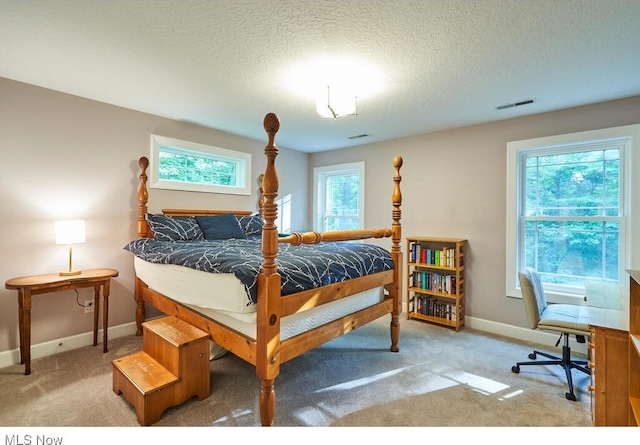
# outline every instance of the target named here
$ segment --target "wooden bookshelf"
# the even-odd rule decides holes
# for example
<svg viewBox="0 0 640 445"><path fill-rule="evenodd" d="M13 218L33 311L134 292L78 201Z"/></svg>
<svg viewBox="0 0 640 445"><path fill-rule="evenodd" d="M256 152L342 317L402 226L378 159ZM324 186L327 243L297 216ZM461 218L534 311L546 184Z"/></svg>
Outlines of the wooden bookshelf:
<svg viewBox="0 0 640 445"><path fill-rule="evenodd" d="M465 256L466 240L462 239L418 237L407 237L407 244L407 275L408 279L406 295L407 319L415 319L451 327L458 331L464 325L465 303Z"/></svg>

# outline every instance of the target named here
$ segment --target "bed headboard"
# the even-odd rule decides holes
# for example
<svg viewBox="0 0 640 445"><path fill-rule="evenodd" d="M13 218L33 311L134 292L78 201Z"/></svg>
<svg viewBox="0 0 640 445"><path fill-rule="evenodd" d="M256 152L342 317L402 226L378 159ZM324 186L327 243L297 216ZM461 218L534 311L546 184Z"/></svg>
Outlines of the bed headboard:
<svg viewBox="0 0 640 445"><path fill-rule="evenodd" d="M148 177L146 173L149 163L148 158L143 156L139 160L139 164L141 171L139 176L140 184L138 194L138 216L137 229L138 237L145 238L151 238L152 234L147 220L148 206L148 194L147 183ZM231 213L237 216L244 216L251 215L252 211L238 210L214 210L192 209L162 209L163 214L169 216L198 216L217 215Z"/></svg>

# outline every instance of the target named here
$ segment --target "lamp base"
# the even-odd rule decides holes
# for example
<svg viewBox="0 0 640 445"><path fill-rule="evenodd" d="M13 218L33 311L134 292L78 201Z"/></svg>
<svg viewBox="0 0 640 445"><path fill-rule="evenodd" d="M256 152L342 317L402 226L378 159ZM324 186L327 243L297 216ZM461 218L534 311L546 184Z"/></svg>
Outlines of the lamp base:
<svg viewBox="0 0 640 445"><path fill-rule="evenodd" d="M77 271L71 271L59 272L59 275L62 276L72 276L81 274L81 271L79 270L75 270Z"/></svg>

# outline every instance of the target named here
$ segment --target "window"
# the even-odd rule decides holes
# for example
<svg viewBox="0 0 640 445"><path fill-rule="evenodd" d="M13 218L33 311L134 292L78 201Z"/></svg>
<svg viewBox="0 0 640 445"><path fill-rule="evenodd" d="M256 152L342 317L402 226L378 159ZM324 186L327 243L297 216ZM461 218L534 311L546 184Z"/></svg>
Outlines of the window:
<svg viewBox="0 0 640 445"><path fill-rule="evenodd" d="M288 194L280 198L276 198L275 203L277 207L277 217L274 223L277 227L279 233L288 234L291 230L291 194Z"/></svg>
<svg viewBox="0 0 640 445"><path fill-rule="evenodd" d="M359 229L363 227L364 215L364 162L314 168L314 230L323 232L328 231Z"/></svg>
<svg viewBox="0 0 640 445"><path fill-rule="evenodd" d="M251 158L250 154L155 135L151 135L151 154L150 158L151 172L150 187L155 188L229 194L249 195L251 191L249 176L251 172Z"/></svg>
<svg viewBox="0 0 640 445"><path fill-rule="evenodd" d="M521 296L517 274L519 269L529 266L538 269L549 300L555 302L575 302L597 288L600 296L606 288L614 300L628 281L625 270L630 263L631 232L629 226L631 182L631 161L632 143L640 125L508 143L507 264L507 296ZM615 306L618 302L604 302L605 306Z"/></svg>

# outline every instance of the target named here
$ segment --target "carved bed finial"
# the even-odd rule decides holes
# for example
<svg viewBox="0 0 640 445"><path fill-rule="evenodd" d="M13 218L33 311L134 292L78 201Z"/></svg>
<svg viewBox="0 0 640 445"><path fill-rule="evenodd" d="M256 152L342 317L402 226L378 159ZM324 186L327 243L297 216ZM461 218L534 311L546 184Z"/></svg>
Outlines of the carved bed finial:
<svg viewBox="0 0 640 445"><path fill-rule="evenodd" d="M279 129L280 125L279 119L275 113L269 113L264 116L263 124L264 128L268 136L267 146L275 146L275 136Z"/></svg>
<svg viewBox="0 0 640 445"><path fill-rule="evenodd" d="M270 112L266 114L263 122L264 128L267 133L278 133L280 125L279 119L275 113Z"/></svg>

